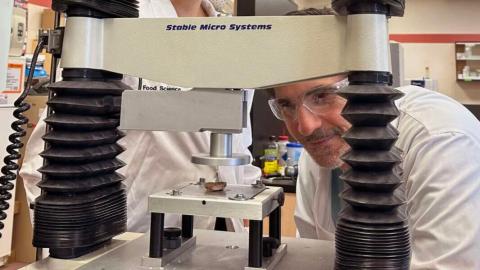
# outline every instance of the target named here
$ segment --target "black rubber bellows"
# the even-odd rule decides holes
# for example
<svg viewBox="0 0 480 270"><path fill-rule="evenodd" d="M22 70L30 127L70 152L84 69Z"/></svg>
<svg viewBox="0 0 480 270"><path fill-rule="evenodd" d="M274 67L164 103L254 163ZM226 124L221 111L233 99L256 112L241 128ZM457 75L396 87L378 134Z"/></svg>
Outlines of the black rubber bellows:
<svg viewBox="0 0 480 270"><path fill-rule="evenodd" d="M127 18L132 17L139 17L138 8L139 4L137 0L52 0L52 9L58 11L66 13L70 16L95 17L98 18L108 18L123 17Z"/></svg>
<svg viewBox="0 0 480 270"><path fill-rule="evenodd" d="M62 75L64 80L53 84L48 88L53 94L47 103L51 112L45 120L48 125L47 133L42 137L46 143L45 148L41 155L44 159L44 166L38 170L42 173L42 180L38 185L43 193L35 200L33 246L50 249L50 256L65 259L77 257L97 249L116 235L126 230L127 216L127 205L125 188L121 182L125 178L115 172L125 164L116 158L124 149L116 143L123 135L117 128L119 124L119 117L122 91L130 87L121 82L122 75L106 71L78 68L63 70ZM138 0L52 0L52 7L55 11L67 13L67 17L86 17L103 18L138 17Z"/></svg>
<svg viewBox="0 0 480 270"><path fill-rule="evenodd" d="M386 82L376 80L381 77L374 72L357 72L350 75L350 85L338 93L348 100L342 114L353 126L342 138L351 146L351 150L342 157L343 161L349 165L350 169L339 177L349 186L339 195L347 204L339 214L336 230L336 269L395 269L400 270L409 268L410 258L410 241L407 216L404 205L406 201L400 167L401 157L400 149L393 147L399 135L397 130L389 123L400 114L393 101L402 96L402 92L386 86Z"/></svg>
<svg viewBox="0 0 480 270"><path fill-rule="evenodd" d="M361 12L369 14L375 13L380 14L384 14L388 16L403 16L405 8L405 0L367 0L369 1L361 0L332 0L332 7L337 13L341 15L345 15L352 14L352 10L357 14ZM372 2L375 3L372 9ZM367 5L364 4L367 2ZM363 7L366 6L367 8Z"/></svg>
<svg viewBox="0 0 480 270"><path fill-rule="evenodd" d="M46 149L40 154L45 160L44 166L38 170L43 174L42 181L38 184L43 194L36 199L34 211L34 236L33 243L35 247L50 248L50 256L64 259L78 257L99 247L116 235L125 231L127 218L126 191L121 181L125 179L115 171L125 164L116 158L124 149L116 143L123 135L117 128L119 124L120 103L122 91L130 87L120 82L121 76L109 72L77 69L63 71L64 81L53 84L49 88L55 95L47 102L52 112L45 120L49 127L43 138L46 143Z"/></svg>

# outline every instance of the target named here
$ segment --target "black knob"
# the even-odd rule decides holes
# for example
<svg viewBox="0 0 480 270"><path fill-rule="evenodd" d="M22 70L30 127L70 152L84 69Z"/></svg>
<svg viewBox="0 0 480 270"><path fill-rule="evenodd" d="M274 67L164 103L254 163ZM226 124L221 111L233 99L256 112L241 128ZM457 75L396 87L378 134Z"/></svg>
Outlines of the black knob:
<svg viewBox="0 0 480 270"><path fill-rule="evenodd" d="M175 249L180 247L182 243L182 240L181 235L182 231L180 228L174 227L169 227L164 229L164 248L169 249Z"/></svg>
<svg viewBox="0 0 480 270"><path fill-rule="evenodd" d="M284 204L285 200L285 195L283 191L281 191L278 195L277 200L281 208Z"/></svg>
<svg viewBox="0 0 480 270"><path fill-rule="evenodd" d="M164 237L168 239L172 239L177 238L181 236L182 230L180 228L176 227L168 227L164 229Z"/></svg>
<svg viewBox="0 0 480 270"><path fill-rule="evenodd" d="M273 254L273 250L278 248L280 246L280 242L278 239L271 237L264 237L263 240L263 256L266 257L271 257Z"/></svg>

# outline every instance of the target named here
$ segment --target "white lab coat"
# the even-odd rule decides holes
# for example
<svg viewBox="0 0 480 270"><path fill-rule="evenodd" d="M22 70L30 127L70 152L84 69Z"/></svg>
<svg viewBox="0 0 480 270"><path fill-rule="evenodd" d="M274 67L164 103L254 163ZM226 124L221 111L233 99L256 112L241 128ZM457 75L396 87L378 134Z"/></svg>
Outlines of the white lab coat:
<svg viewBox="0 0 480 270"><path fill-rule="evenodd" d="M201 177L212 180L216 173L213 168L209 166L192 164L190 160L192 154L209 152L209 133L205 132L190 133L135 131L127 131L125 137L118 142L127 150L118 157L128 165L117 171L126 177L125 183L127 187L128 231L143 232L148 231L150 224L150 216L147 209L148 195L171 187L180 183L196 181ZM43 160L39 155L43 148L44 143L41 138L45 131L44 114L35 128L27 145L25 159L20 174L24 181L28 200L32 202L40 193L40 189L35 185L41 180L41 175L37 170L42 166ZM260 169L251 165L236 167L220 167L219 176L230 184L249 184L260 178L261 173ZM140 2L140 17L176 17L176 12L169 0L145 0ZM250 154L247 147L252 143L250 122L248 118L248 126L242 134L235 134L233 140L233 152ZM215 218L195 218L195 227L213 229ZM180 217L176 215L165 215L165 226L180 226ZM203 1L202 6L209 15L214 16L215 12L208 1ZM242 230L243 226L240 220L233 219L226 225L233 225L234 230ZM250 111L253 97L253 90L249 90L248 111ZM132 88L137 89L138 80L130 81Z"/></svg>
<svg viewBox="0 0 480 270"><path fill-rule="evenodd" d="M407 209L409 217L413 251L411 265L411 270L430 269L443 270L480 269L480 218L478 212L480 208L480 122L465 108L450 98L435 92L414 86L398 88L407 95L397 102L400 112L398 120L394 122L400 133L396 146L403 150L403 176L406 181L406 189L408 201ZM300 173L297 185L297 204L295 212L295 220L300 237L326 239L331 241L334 237L334 227L331 215L330 170L318 166L306 152L301 157L299 168Z"/></svg>

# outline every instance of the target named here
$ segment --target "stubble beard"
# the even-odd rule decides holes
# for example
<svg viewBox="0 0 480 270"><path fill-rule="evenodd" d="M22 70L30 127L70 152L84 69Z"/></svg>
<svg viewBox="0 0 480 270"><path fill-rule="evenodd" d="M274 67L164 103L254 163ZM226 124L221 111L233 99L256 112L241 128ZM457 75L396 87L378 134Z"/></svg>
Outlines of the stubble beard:
<svg viewBox="0 0 480 270"><path fill-rule="evenodd" d="M322 129L317 130L311 135L305 138L305 143L307 151L317 164L323 167L333 169L341 166L345 163L341 159L342 156L350 150L350 146L340 137L345 133L338 128L333 128L333 129L326 131ZM332 135L336 136L330 140L332 141L327 142L327 145L317 147L313 146L309 146L309 142L317 141Z"/></svg>

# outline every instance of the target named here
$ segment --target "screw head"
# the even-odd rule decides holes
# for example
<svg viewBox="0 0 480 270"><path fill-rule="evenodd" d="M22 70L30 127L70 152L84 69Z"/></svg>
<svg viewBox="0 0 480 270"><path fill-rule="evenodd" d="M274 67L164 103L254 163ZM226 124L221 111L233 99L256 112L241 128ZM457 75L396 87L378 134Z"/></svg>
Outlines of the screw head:
<svg viewBox="0 0 480 270"><path fill-rule="evenodd" d="M263 180L257 180L253 185L252 183L252 187L257 188L264 188L265 186L262 181Z"/></svg>
<svg viewBox="0 0 480 270"><path fill-rule="evenodd" d="M245 195L240 193L238 194L237 195L236 193L235 198L240 199L245 199Z"/></svg>
<svg viewBox="0 0 480 270"><path fill-rule="evenodd" d="M247 196L244 194L242 193L238 193L233 196L229 197L230 200L243 201L244 201L248 200Z"/></svg>

